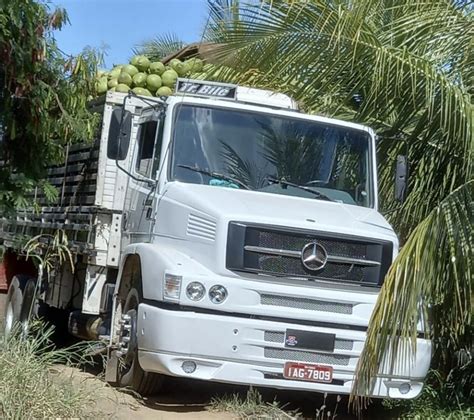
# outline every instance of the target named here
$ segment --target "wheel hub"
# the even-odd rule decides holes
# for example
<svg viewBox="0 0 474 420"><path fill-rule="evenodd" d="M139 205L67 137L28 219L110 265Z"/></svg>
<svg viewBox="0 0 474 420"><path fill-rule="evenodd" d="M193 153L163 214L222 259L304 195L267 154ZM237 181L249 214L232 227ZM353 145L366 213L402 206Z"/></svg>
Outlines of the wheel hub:
<svg viewBox="0 0 474 420"><path fill-rule="evenodd" d="M133 357L137 348L136 335L136 310L129 310L127 313L122 315L119 321L120 328L119 335L118 345L117 356L124 358L126 360L133 359Z"/></svg>

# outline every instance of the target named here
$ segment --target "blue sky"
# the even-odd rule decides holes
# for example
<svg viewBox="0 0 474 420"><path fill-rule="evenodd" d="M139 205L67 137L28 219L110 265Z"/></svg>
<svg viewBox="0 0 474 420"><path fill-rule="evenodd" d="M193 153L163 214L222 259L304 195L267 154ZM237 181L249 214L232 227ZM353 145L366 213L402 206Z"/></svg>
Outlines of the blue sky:
<svg viewBox="0 0 474 420"><path fill-rule="evenodd" d="M160 34L174 33L186 42L199 41L207 18L206 0L52 0L53 5L64 7L68 12L70 24L54 34L59 46L67 54L77 54L86 46L98 47L107 46L105 61L105 67L109 68L114 64L120 64L128 61L132 54L132 49L136 44Z"/></svg>

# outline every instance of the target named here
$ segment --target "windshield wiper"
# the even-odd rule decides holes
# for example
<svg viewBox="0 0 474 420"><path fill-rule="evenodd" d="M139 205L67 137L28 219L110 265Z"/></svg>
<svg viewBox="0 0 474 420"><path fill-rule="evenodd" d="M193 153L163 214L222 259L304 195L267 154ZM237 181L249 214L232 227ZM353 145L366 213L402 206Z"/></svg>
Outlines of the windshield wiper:
<svg viewBox="0 0 474 420"><path fill-rule="evenodd" d="M324 194L318 191L312 189L308 187L287 181L283 179L278 179L270 177L265 178L271 183L276 183L294 187L311 193L315 195L316 197L317 198L329 201L336 202L336 200L331 199L331 198Z"/></svg>
<svg viewBox="0 0 474 420"><path fill-rule="evenodd" d="M212 171L205 170L198 167L188 166L190 165L177 164L178 167L180 167L200 173L216 178L229 181L234 183L240 186L245 189L250 190L251 190L251 188L241 181L231 176Z"/></svg>

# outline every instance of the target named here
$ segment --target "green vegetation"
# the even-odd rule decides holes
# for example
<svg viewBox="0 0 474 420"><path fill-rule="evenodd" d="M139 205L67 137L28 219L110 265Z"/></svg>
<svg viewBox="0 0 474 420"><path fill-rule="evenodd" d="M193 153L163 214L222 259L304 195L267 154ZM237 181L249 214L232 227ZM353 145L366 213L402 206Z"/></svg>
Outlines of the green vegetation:
<svg viewBox="0 0 474 420"><path fill-rule="evenodd" d="M215 398L211 401L210 408L211 411L222 412L228 412L235 415L240 419L276 419L280 420L287 419L295 419L302 418L297 411L287 411L276 401L269 403L265 401L260 393L255 388L250 388L244 399L239 394L226 395L222 397Z"/></svg>
<svg viewBox="0 0 474 420"><path fill-rule="evenodd" d="M173 34L163 34L165 35L160 35L151 40L145 41L134 49L134 54L147 56L151 61L157 62L170 55L180 50L186 45L177 35Z"/></svg>
<svg viewBox="0 0 474 420"><path fill-rule="evenodd" d="M0 207L5 210L30 205L24 194L36 187L42 188L51 200L58 194L55 189L41 180L45 174L45 165L62 159L64 146L73 142L91 139L95 131L98 119L87 110L86 103L94 91L95 77L100 58L95 51L86 50L77 57L66 56L58 48L51 32L60 29L69 21L64 9L51 10L46 2L30 0L12 0L2 3L0 10L0 124L0 158L3 162L0 172Z"/></svg>
<svg viewBox="0 0 474 420"><path fill-rule="evenodd" d="M474 404L467 399L457 397L467 395L474 379L474 370L466 364L460 368L454 369L451 373L451 377L449 381L444 380L437 371L431 371L427 379L427 384L424 388L420 397L415 400L386 400L382 403L386 409L391 411L400 413L399 418L406 419L414 419L418 420L431 419L460 420L474 418ZM459 387L467 389L460 393Z"/></svg>
<svg viewBox="0 0 474 420"><path fill-rule="evenodd" d="M73 383L72 377L61 373L61 369L56 369L55 365L64 364L69 365L85 362L81 355L85 353L84 345L59 350L54 348L50 340L53 330L37 323L30 328L30 335L26 340L19 334L13 334L6 340L0 343L0 417L10 419L68 418L79 417L83 418L86 414L92 417L92 413L86 413L87 407L94 398L94 389L86 389L77 383Z"/></svg>

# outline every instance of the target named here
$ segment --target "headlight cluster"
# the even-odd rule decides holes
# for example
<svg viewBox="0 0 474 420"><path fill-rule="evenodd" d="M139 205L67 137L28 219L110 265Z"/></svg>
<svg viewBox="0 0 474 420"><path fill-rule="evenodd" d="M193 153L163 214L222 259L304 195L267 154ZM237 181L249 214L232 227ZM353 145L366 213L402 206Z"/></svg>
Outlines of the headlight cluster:
<svg viewBox="0 0 474 420"><path fill-rule="evenodd" d="M204 296L206 292L205 286L199 282L192 282L187 286L186 290L186 294L189 299L195 301L200 301ZM223 303L226 299L228 294L227 289L223 286L219 285L215 285L210 288L208 295L212 303L217 304Z"/></svg>
<svg viewBox="0 0 474 420"><path fill-rule="evenodd" d="M171 274L165 272L163 295L164 300L178 302L180 295L183 276ZM200 301L206 296L206 287L200 282L195 281L187 284L185 291L187 298L196 302ZM213 285L208 292L208 296L210 301L215 304L221 304L227 299L228 293L227 289L221 285Z"/></svg>

